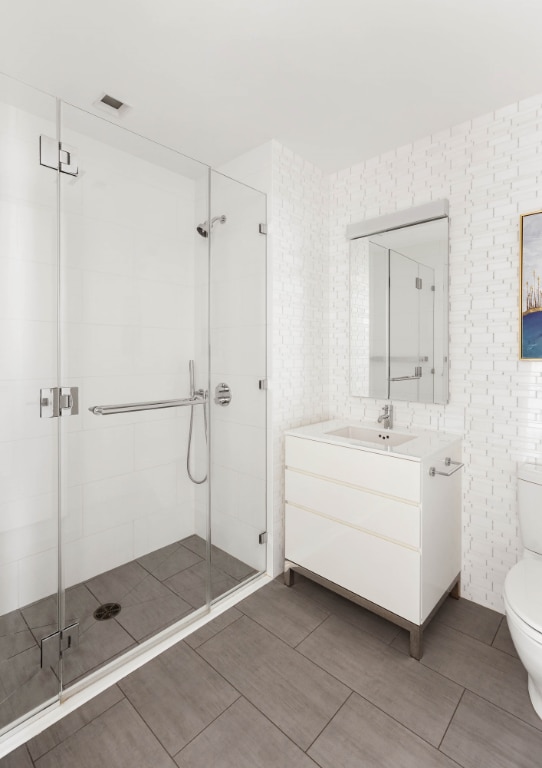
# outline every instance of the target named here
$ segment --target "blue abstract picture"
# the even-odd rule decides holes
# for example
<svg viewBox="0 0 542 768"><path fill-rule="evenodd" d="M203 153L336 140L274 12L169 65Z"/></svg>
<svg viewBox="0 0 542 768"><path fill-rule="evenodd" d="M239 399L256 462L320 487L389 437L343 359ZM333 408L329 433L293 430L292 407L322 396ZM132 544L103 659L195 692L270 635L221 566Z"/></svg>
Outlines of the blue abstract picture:
<svg viewBox="0 0 542 768"><path fill-rule="evenodd" d="M541 283L542 275L542 211L522 215L520 219L521 243L521 268L520 272L521 290L521 359L542 359L542 287Z"/></svg>

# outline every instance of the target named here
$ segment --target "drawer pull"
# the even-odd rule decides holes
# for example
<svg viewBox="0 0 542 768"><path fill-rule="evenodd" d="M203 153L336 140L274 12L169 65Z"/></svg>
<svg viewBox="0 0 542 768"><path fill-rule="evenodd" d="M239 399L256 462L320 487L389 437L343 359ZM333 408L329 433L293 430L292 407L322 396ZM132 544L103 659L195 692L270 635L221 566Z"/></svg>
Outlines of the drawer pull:
<svg viewBox="0 0 542 768"><path fill-rule="evenodd" d="M447 477L452 475L464 466L463 463L451 460L451 458L447 457L444 460L444 465L447 467L454 465L454 467L451 471L447 472L437 471L435 467L431 467L429 470L429 474L432 478L436 475L441 475Z"/></svg>

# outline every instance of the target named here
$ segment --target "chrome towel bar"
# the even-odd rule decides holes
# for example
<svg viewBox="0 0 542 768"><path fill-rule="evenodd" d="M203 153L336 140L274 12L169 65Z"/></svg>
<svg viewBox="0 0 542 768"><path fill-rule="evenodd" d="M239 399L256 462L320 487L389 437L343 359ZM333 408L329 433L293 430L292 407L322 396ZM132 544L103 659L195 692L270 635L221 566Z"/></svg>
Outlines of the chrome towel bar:
<svg viewBox="0 0 542 768"><path fill-rule="evenodd" d="M195 395L197 396L178 399L153 401L136 403L131 403L111 405L97 405L89 408L90 412L96 415L109 415L132 412L144 411L169 408L202 405L206 403L208 399L206 396Z"/></svg>
<svg viewBox="0 0 542 768"><path fill-rule="evenodd" d="M445 472L437 471L435 467L431 467L429 470L429 476L441 475L447 477L452 475L464 466L463 463L451 460L451 458L447 457L444 460L444 465L448 467L454 464L454 468L449 472Z"/></svg>

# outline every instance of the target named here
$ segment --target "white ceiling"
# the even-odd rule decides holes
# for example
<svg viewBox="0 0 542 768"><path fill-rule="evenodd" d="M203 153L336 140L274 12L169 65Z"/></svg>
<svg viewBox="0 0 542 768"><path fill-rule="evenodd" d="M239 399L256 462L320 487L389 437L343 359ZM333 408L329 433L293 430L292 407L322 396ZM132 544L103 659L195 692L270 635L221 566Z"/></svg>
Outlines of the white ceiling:
<svg viewBox="0 0 542 768"><path fill-rule="evenodd" d="M0 0L0 71L48 91L88 110L105 91L133 106L120 121L127 126L216 167L273 137L328 172L338 169L542 91L542 2L535 0L247 0Z"/></svg>

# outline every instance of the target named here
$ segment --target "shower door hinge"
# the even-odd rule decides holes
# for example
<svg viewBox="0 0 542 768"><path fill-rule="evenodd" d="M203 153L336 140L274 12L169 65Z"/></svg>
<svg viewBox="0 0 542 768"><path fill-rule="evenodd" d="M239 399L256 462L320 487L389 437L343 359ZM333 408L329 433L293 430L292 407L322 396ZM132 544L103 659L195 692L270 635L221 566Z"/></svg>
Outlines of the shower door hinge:
<svg viewBox="0 0 542 768"><path fill-rule="evenodd" d="M263 531L265 532L260 533L258 538L259 542L259 544L262 544L267 543L268 537L267 531Z"/></svg>
<svg viewBox="0 0 542 768"><path fill-rule="evenodd" d="M73 150L67 148L59 142L47 136L40 135L40 165L53 169L69 175L78 176L78 167L76 164Z"/></svg>
<svg viewBox="0 0 542 768"><path fill-rule="evenodd" d="M267 224L265 223L260 223L259 226L259 233L265 235L267 235Z"/></svg>
<svg viewBox="0 0 542 768"><path fill-rule="evenodd" d="M42 639L40 644L41 652L41 668L55 667L63 656L74 648L78 646L79 642L79 623L77 622Z"/></svg>
<svg viewBox="0 0 542 768"><path fill-rule="evenodd" d="M421 290L422 288L422 278L418 277L416 277L415 280L415 288Z"/></svg>
<svg viewBox="0 0 542 768"><path fill-rule="evenodd" d="M79 404L78 387L57 387L53 388L40 389L40 418L55 418L64 415L77 415L79 412Z"/></svg>
<svg viewBox="0 0 542 768"><path fill-rule="evenodd" d="M268 390L269 388L269 380L266 378L262 378L264 379L259 379L259 389L262 390Z"/></svg>

